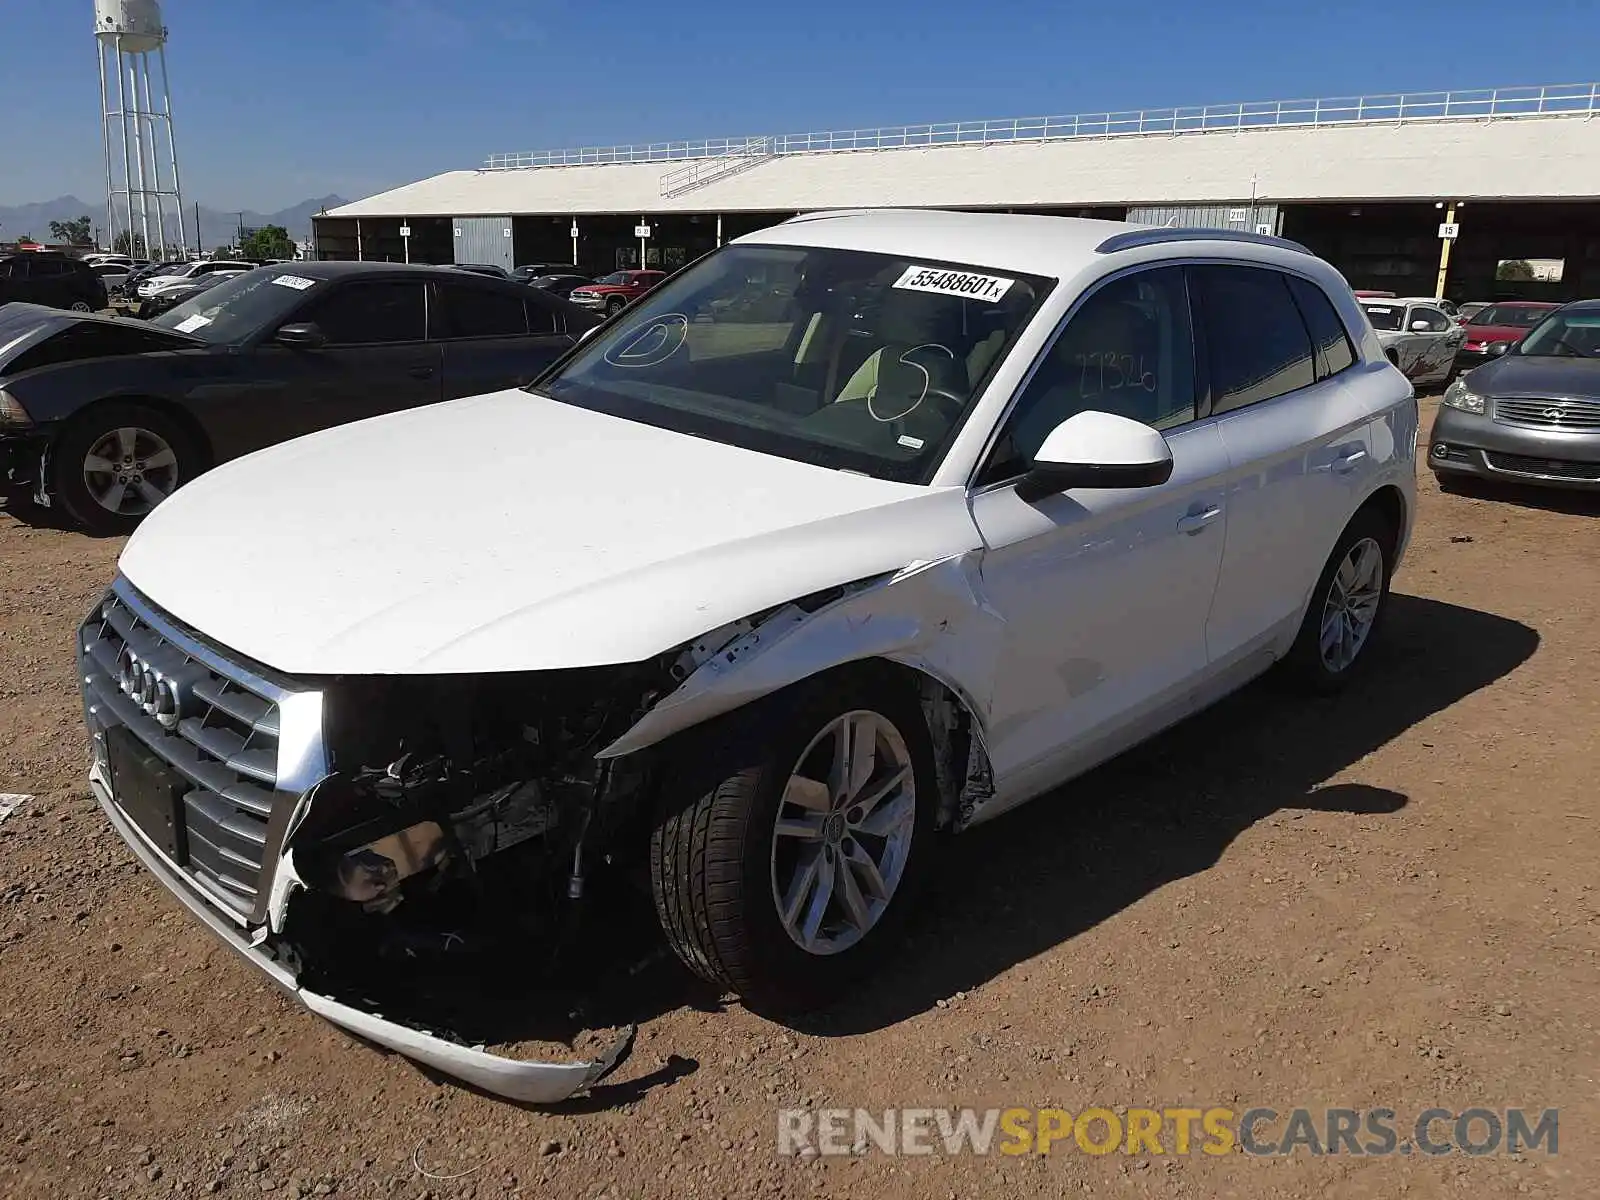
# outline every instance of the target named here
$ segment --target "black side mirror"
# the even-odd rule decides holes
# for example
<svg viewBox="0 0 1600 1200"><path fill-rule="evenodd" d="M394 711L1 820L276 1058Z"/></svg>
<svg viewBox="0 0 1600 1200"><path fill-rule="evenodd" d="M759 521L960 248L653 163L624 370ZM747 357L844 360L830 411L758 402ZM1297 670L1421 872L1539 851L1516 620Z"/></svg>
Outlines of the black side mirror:
<svg viewBox="0 0 1600 1200"><path fill-rule="evenodd" d="M316 348L326 344L326 337L314 322L300 322L285 325L279 328L273 339L283 345L300 348Z"/></svg>

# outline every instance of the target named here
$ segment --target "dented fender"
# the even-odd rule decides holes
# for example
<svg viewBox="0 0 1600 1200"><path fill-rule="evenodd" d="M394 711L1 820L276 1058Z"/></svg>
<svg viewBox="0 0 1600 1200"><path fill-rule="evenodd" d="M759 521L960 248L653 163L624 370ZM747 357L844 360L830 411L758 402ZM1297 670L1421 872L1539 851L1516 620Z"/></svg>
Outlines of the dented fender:
<svg viewBox="0 0 1600 1200"><path fill-rule="evenodd" d="M875 658L898 662L935 678L955 692L972 713L980 739L992 696L993 673L1005 622L984 600L978 570L981 552L973 550L940 559L913 563L882 581L851 592L811 614L792 606L780 609L706 659L685 680L622 735L598 753L601 759L628 755L834 667Z"/></svg>

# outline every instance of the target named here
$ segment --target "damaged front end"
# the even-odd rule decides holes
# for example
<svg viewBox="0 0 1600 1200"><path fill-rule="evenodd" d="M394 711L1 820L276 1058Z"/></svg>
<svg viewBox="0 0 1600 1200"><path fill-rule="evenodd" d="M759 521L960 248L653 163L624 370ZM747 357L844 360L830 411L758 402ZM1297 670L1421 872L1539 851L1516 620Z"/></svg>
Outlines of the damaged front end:
<svg viewBox="0 0 1600 1200"><path fill-rule="evenodd" d="M622 1027L585 1062L529 1062L488 1052L483 1045L525 1040L534 1009L561 991L564 954L578 940L586 881L594 867L623 873L629 865L612 852L623 829L641 820L649 756L597 762L594 751L619 735L673 679L671 662L531 675L293 681L214 648L119 579L79 632L80 675L93 751L91 783L111 822L151 870L211 928L314 1011L354 1033L489 1091L524 1102L554 1103L592 1085L622 1061L632 1030Z"/></svg>

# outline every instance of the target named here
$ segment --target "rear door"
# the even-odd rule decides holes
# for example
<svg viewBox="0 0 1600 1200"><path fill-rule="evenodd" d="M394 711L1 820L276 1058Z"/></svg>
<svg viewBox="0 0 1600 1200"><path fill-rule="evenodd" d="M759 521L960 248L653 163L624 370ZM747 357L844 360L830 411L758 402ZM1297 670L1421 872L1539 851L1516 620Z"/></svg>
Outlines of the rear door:
<svg viewBox="0 0 1600 1200"><path fill-rule="evenodd" d="M248 372L253 382L253 426L259 446L357 420L432 403L443 397L440 346L425 339L427 283L419 277L348 281L315 296L279 324L315 323L327 342L317 347L292 347L268 341L253 347Z"/></svg>
<svg viewBox="0 0 1600 1200"><path fill-rule="evenodd" d="M1197 311L1207 348L1213 408L1231 464L1225 502L1228 514L1227 545L1207 628L1208 653L1220 671L1266 651L1299 617L1331 546L1376 460L1368 444L1371 406L1351 383L1355 356L1351 340L1321 286L1300 277L1261 266L1203 265L1190 268Z"/></svg>
<svg viewBox="0 0 1600 1200"><path fill-rule="evenodd" d="M442 393L445 400L526 385L572 343L555 307L540 291L523 287L501 287L454 280L433 282L429 319L429 337L442 351L443 374Z"/></svg>

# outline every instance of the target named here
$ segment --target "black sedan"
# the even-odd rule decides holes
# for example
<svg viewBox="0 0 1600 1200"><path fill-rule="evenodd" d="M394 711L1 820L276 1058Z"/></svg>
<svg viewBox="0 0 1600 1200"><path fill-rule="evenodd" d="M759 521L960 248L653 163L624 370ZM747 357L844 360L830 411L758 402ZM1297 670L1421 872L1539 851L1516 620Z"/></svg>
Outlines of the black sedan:
<svg viewBox="0 0 1600 1200"><path fill-rule="evenodd" d="M557 274L531 278L528 282L529 286L567 299L573 290L594 282L592 277L574 274Z"/></svg>
<svg viewBox="0 0 1600 1200"><path fill-rule="evenodd" d="M1586 300L1556 309L1515 344L1499 343L1490 362L1457 379L1446 392L1431 433L1427 460L1444 491L1459 491L1476 479L1493 479L1567 488L1600 489L1600 300Z"/></svg>
<svg viewBox="0 0 1600 1200"><path fill-rule="evenodd" d="M435 402L525 385L599 320L554 295L444 267L324 261L262 268L232 277L151 321L54 311L31 304L0 305L0 487L14 508L31 503L59 506L93 532L127 532L175 488L218 463L275 443L347 422ZM418 470L415 486L426 486L426 472Z"/></svg>

